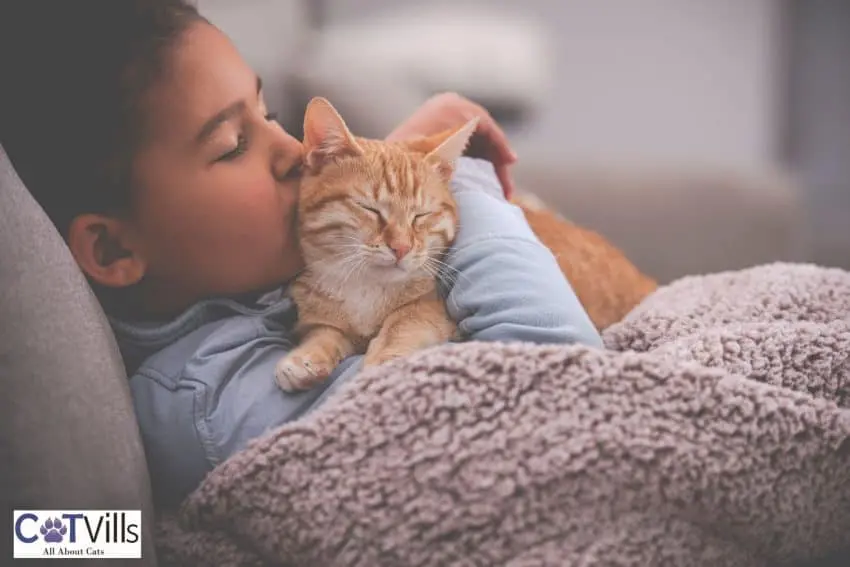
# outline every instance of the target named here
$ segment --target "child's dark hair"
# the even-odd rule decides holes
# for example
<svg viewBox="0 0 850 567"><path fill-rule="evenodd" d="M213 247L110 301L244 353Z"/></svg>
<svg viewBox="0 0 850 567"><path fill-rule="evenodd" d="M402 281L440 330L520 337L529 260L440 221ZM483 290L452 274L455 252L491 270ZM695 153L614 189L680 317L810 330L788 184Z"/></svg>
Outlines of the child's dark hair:
<svg viewBox="0 0 850 567"><path fill-rule="evenodd" d="M186 28L202 19L194 6L185 0L7 0L0 6L0 78L0 140L25 184L64 237L73 218L82 213L120 214L129 210L133 191L131 159L144 136L144 94L167 70L169 52Z"/></svg>

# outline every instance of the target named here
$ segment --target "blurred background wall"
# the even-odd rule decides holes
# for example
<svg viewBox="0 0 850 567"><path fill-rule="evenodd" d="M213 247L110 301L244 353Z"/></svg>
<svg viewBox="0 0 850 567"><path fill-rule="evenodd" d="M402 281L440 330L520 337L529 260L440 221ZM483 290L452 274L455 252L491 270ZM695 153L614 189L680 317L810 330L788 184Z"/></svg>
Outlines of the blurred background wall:
<svg viewBox="0 0 850 567"><path fill-rule="evenodd" d="M788 70L789 80L785 85L789 104L783 117L787 127L782 142L781 162L794 172L801 183L810 235L810 257L817 262L845 267L850 266L850 2L842 0L796 0L787 2L789 27L787 59L783 61Z"/></svg>
<svg viewBox="0 0 850 567"><path fill-rule="evenodd" d="M519 142L534 151L549 151L572 160L627 161L692 161L725 164L763 164L775 158L778 123L776 88L781 70L779 59L781 3L771 0L523 0L486 0L479 2L484 20L488 11L502 10L530 14L550 38L553 75L550 94L534 118L524 125ZM363 18L400 5L422 4L422 0L344 0L327 3L327 20L334 22ZM431 0L431 4L443 6L448 20L459 3L455 0Z"/></svg>
<svg viewBox="0 0 850 567"><path fill-rule="evenodd" d="M455 89L483 103L505 124L522 160L517 172L524 187L541 194L569 217L608 236L645 269L664 280L688 273L723 270L776 260L809 261L850 268L850 1L830 0L454 0L199 0L202 11L231 36L268 85L267 98L283 113L284 126L298 135L302 108L311 95L329 96L360 135L381 136L432 93Z"/></svg>

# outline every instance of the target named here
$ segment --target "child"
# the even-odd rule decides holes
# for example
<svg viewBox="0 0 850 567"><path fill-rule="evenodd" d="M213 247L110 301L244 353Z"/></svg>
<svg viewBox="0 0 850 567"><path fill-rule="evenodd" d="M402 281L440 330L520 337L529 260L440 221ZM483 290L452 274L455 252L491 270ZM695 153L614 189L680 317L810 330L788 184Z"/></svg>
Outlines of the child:
<svg viewBox="0 0 850 567"><path fill-rule="evenodd" d="M0 18L14 27L6 31L25 43L41 36L56 46L40 65L37 57L11 63L7 103L1 108L3 143L25 182L62 233L109 315L125 360L157 501L174 503L197 486L209 470L270 428L296 420L323 402L338 385L358 372L359 357L348 358L320 388L297 394L284 393L275 383L273 366L292 345L291 331L296 315L284 284L302 267L294 229L301 145L267 114L260 82L226 37L182 0L85 0L41 5L41 0L28 0ZM506 172L512 155L499 129L482 109L455 95L434 98L391 135L396 139L432 134L479 115L483 123L478 133L491 162L462 157L453 182L462 224L449 261L460 274L447 296L448 311L471 340L601 344L601 340L550 252L536 240L520 211L505 200L499 177L510 187ZM50 85L59 86L52 96L62 102L61 114L48 113Z"/></svg>

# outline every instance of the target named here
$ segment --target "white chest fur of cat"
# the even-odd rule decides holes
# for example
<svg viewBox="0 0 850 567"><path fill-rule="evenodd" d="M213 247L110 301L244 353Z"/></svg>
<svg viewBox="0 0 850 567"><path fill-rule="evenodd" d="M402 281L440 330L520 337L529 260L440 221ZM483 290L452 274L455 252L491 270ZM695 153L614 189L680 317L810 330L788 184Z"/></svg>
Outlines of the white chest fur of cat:
<svg viewBox="0 0 850 567"><path fill-rule="evenodd" d="M348 321L353 331L362 336L371 338L376 334L381 324L388 314L396 305L392 299L396 294L392 293L391 287L377 283L366 278L356 278L351 281L346 291L351 295L341 302L343 314Z"/></svg>
<svg viewBox="0 0 850 567"><path fill-rule="evenodd" d="M290 293L298 308L297 345L276 367L276 380L283 390L292 391L310 388L327 379L343 359L355 354L364 354L363 367L376 365L452 339L457 330L437 292L437 276L447 266L441 259L453 242L457 227L457 207L449 187L456 159L461 155L477 125L477 119L427 138L395 143L355 138L328 101L315 98L308 106L305 118L304 167L298 206L299 240L306 266L290 287Z"/></svg>
<svg viewBox="0 0 850 567"><path fill-rule="evenodd" d="M326 270L317 270L305 279L305 283L324 294L336 317L336 324L350 334L355 336L361 344L367 343L377 335L383 323L391 313L433 291L436 286L435 278L427 274L412 276L401 273L383 273L377 273L371 270L346 269L342 267L328 266Z"/></svg>

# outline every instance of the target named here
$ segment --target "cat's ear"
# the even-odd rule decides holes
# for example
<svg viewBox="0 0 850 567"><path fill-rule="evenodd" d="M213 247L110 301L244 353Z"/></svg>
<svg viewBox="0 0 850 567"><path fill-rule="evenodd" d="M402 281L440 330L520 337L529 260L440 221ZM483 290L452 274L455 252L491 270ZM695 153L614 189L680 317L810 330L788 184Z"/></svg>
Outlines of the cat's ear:
<svg viewBox="0 0 850 567"><path fill-rule="evenodd" d="M438 142L435 148L427 152L426 159L437 159L453 165L463 154L468 145L471 138L478 126L479 118L475 117L460 127L454 130L450 130L439 136L443 139Z"/></svg>
<svg viewBox="0 0 850 567"><path fill-rule="evenodd" d="M440 174L449 179L453 173L455 162L462 156L478 126L479 119L476 117L454 130L448 130L436 135L426 138L409 141L408 148L425 154L426 161L434 165Z"/></svg>
<svg viewBox="0 0 850 567"><path fill-rule="evenodd" d="M309 170L317 171L330 160L349 155L362 155L362 150L340 115L327 99L316 97L309 102L306 109L304 123L304 164Z"/></svg>

